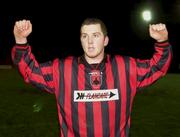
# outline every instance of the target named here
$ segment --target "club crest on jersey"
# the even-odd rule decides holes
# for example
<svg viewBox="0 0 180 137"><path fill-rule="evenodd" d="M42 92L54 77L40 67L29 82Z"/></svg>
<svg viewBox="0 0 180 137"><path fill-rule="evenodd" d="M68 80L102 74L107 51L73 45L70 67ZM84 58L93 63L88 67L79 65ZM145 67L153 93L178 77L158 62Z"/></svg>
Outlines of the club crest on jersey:
<svg viewBox="0 0 180 137"><path fill-rule="evenodd" d="M102 72L101 72L97 70L92 70L90 74L89 72L90 76L90 83L93 89L99 89L102 84Z"/></svg>

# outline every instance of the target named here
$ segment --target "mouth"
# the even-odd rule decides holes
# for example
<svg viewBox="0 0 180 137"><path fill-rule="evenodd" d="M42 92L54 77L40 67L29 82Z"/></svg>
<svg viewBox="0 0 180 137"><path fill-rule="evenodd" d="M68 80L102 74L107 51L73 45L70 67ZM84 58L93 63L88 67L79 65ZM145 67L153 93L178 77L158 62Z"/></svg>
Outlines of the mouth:
<svg viewBox="0 0 180 137"><path fill-rule="evenodd" d="M95 50L95 48L93 47L88 47L88 51L91 52Z"/></svg>

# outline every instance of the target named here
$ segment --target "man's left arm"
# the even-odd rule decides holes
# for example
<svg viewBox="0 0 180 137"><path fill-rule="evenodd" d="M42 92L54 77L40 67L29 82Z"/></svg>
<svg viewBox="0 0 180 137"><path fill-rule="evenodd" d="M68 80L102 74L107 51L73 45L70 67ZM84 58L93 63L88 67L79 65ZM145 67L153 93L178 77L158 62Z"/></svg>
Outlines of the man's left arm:
<svg viewBox="0 0 180 137"><path fill-rule="evenodd" d="M138 59L136 60L137 70L137 88L141 88L149 85L153 83L161 77L165 75L167 72L168 68L169 68L172 57L172 51L171 46L168 41L168 32L165 25L163 24L158 24L154 25L150 25L149 28L149 32L151 37L157 41L155 44L155 52L153 56L150 60L142 60Z"/></svg>

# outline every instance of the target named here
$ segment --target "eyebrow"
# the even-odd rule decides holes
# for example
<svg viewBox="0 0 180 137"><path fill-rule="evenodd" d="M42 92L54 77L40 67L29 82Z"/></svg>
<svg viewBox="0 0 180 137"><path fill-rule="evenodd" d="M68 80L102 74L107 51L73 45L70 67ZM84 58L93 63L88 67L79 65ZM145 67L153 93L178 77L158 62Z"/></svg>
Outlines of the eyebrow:
<svg viewBox="0 0 180 137"><path fill-rule="evenodd" d="M99 32L95 32L92 34L102 34ZM81 33L81 35L86 35L88 33Z"/></svg>

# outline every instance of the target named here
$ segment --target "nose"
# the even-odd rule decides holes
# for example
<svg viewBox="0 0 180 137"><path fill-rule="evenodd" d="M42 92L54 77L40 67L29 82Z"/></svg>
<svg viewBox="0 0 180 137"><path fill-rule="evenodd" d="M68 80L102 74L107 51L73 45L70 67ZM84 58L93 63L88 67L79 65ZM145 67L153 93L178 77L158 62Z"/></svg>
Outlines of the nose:
<svg viewBox="0 0 180 137"><path fill-rule="evenodd" d="M93 41L92 37L89 37L88 39L88 43L91 44L93 43Z"/></svg>

